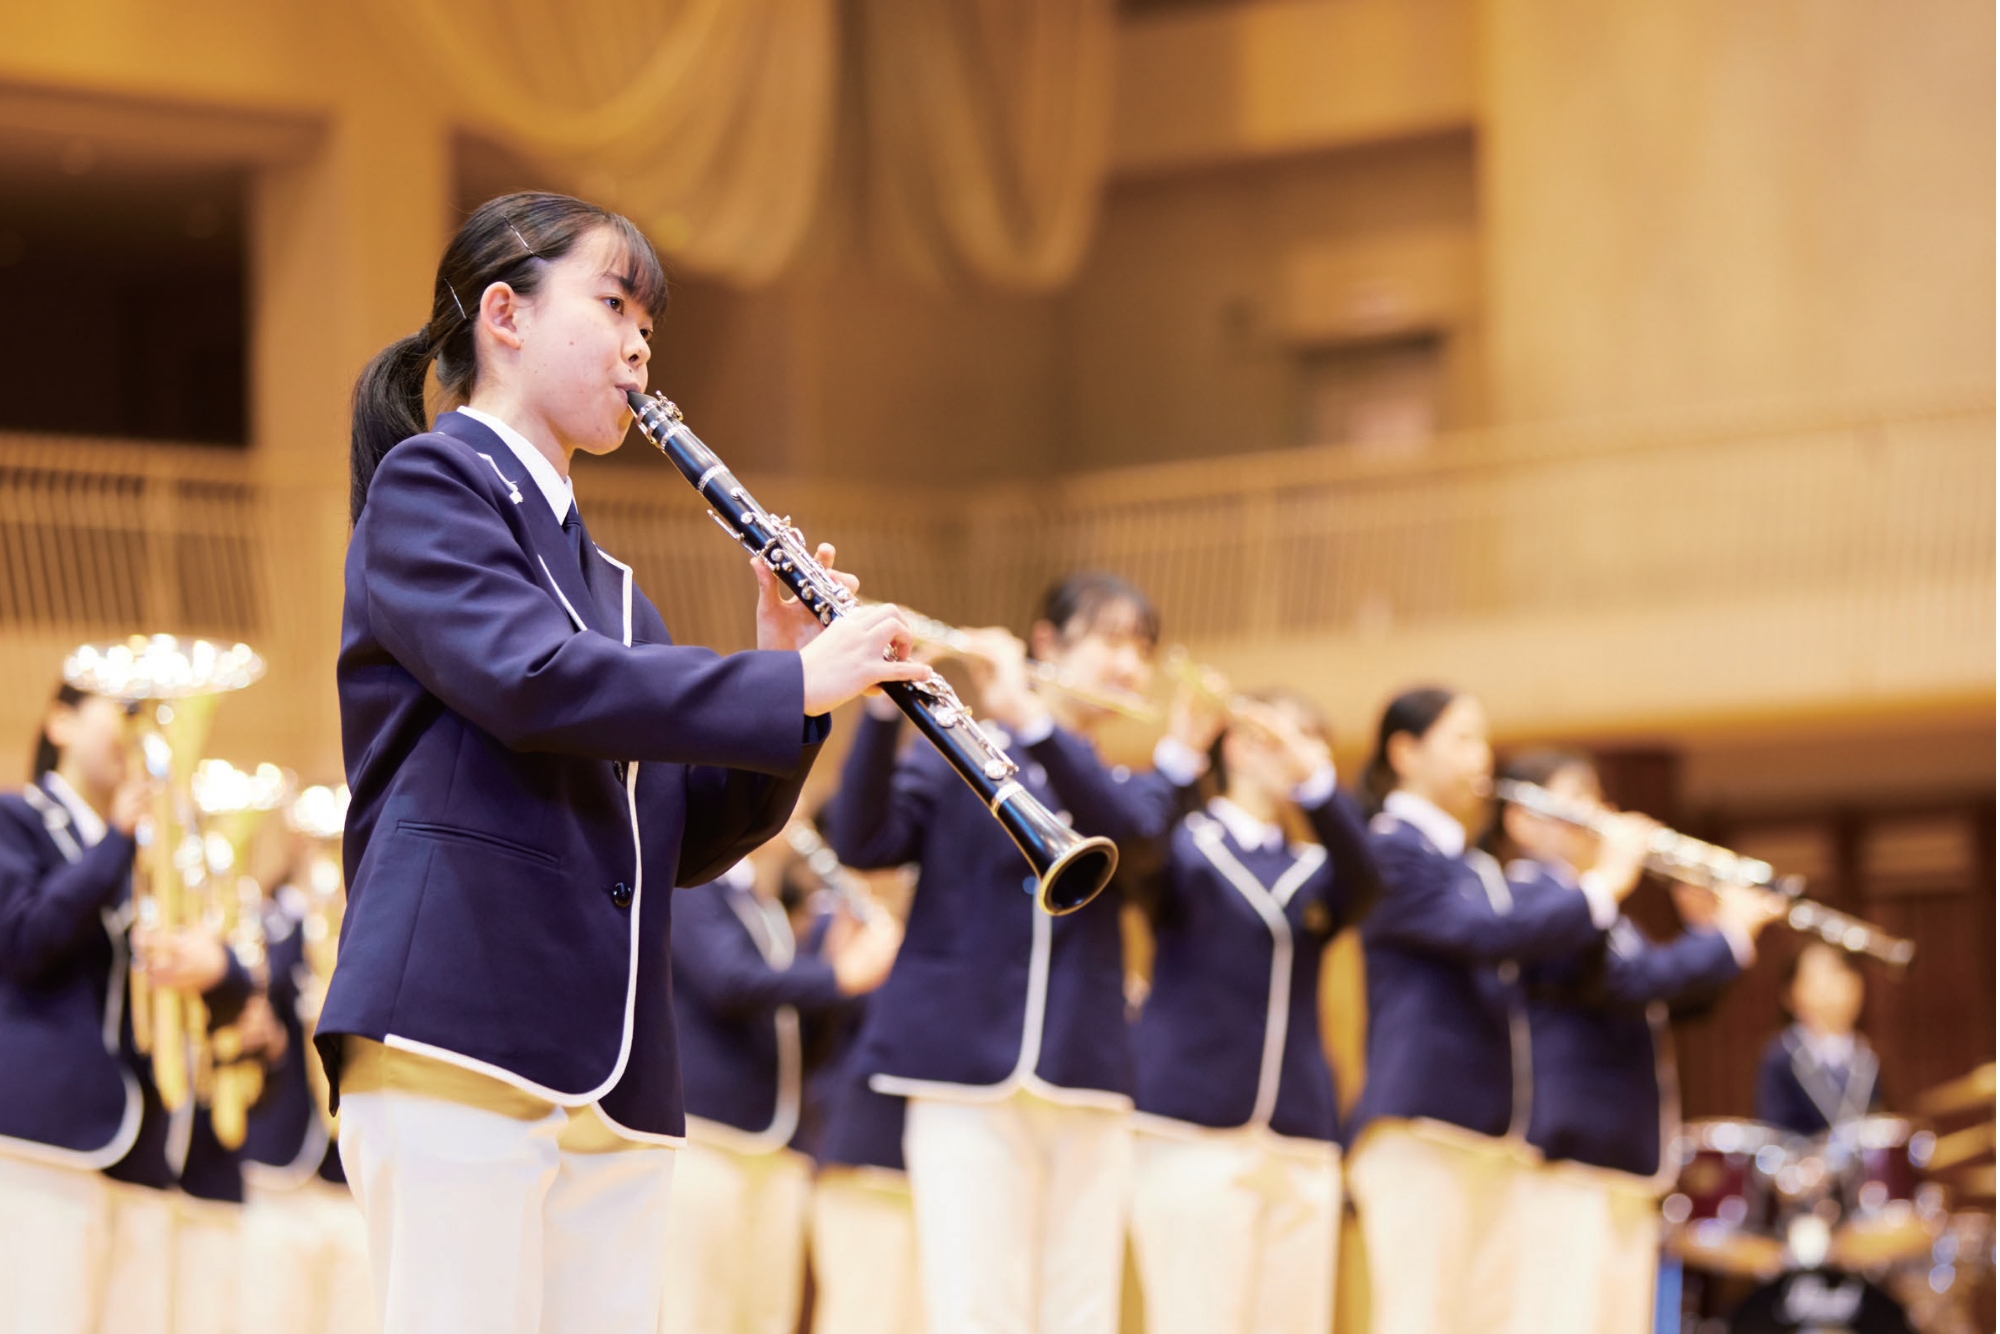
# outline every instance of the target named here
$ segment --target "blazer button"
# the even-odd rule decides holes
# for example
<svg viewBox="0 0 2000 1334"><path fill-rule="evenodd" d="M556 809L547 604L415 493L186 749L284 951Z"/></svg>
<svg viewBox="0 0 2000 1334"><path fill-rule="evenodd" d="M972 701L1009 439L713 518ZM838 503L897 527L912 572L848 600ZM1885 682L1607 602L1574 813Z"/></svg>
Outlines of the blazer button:
<svg viewBox="0 0 2000 1334"><path fill-rule="evenodd" d="M623 882L618 882L610 889L610 896L615 906L621 910L630 908L634 897L631 887Z"/></svg>

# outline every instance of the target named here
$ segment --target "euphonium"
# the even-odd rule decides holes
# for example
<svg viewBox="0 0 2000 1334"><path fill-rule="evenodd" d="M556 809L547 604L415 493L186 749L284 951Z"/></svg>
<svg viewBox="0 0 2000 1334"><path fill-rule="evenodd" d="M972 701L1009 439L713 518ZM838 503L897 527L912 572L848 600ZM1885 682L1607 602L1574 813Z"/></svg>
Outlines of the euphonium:
<svg viewBox="0 0 2000 1334"><path fill-rule="evenodd" d="M286 801L292 785L289 776L268 762L249 774L220 759L202 760L192 778L191 791L202 820L207 865L205 922L220 933L237 960L262 983L268 984L268 958L262 917L263 889L249 870L250 847L266 818ZM197 1062L196 1095L210 1107L212 1127L219 1143L228 1148L240 1147L247 1132L247 1112L262 1091L263 1066L257 1055L246 1052L240 1020L214 1029L208 1034L206 1062Z"/></svg>
<svg viewBox="0 0 2000 1334"><path fill-rule="evenodd" d="M303 1060L318 1112L330 1134L337 1134L337 1117L329 1111L330 1087L313 1035L335 965L345 904L342 842L350 790L343 784L336 787L314 786L302 790L286 811L287 826L305 840L307 847L300 887L305 895L305 915L301 926L303 954L309 977L300 988L297 1012L305 1034Z"/></svg>
<svg viewBox="0 0 2000 1334"><path fill-rule="evenodd" d="M942 676L933 671L923 682L885 682L881 688L949 762L1004 827L1037 873L1037 905L1054 916L1078 910L1097 896L1114 873L1119 855L1113 842L1101 837L1083 837L1061 822L1016 781L1017 765L981 728ZM686 427L676 406L662 396L649 397L633 390L627 395L641 433L667 456L707 503L717 524L751 553L762 558L784 585L825 625L859 606L852 593L818 563L797 527L764 509L700 439Z"/></svg>
<svg viewBox="0 0 2000 1334"><path fill-rule="evenodd" d="M1899 970L1910 964L1916 949L1914 941L1896 937L1868 922L1802 897L1803 877L1778 877L1771 864L1662 828L1646 851L1646 868L1679 882L1709 889L1725 884L1740 884L1779 895L1787 902L1786 926L1850 953L1869 955ZM1591 804L1572 801L1535 784L1502 779L1494 784L1494 795L1528 812L1600 833L1607 832L1612 815Z"/></svg>
<svg viewBox="0 0 2000 1334"><path fill-rule="evenodd" d="M190 891L199 889L206 877L206 858L191 790L192 775L221 694L252 684L263 675L263 661L244 644L224 648L205 640L158 635L109 644L85 644L66 659L63 679L74 688L135 704L134 741L137 761L156 783L151 810L140 831L140 851L134 865L133 920L137 931L168 930L192 925ZM137 1049L150 1055L156 1086L164 1106L173 1111L186 1103L190 1091L191 1057L206 1046L206 1014L200 998L151 986L141 968L130 972L131 1020Z"/></svg>
<svg viewBox="0 0 2000 1334"><path fill-rule="evenodd" d="M1144 722L1157 722L1159 711L1146 699L1132 693L1091 686L1076 680L1073 675L1048 662L1032 659L1026 664L1029 681L1036 689L1063 695L1089 706ZM978 656L967 631L943 621L899 607L917 642L930 644L945 650L948 655L963 658Z"/></svg>

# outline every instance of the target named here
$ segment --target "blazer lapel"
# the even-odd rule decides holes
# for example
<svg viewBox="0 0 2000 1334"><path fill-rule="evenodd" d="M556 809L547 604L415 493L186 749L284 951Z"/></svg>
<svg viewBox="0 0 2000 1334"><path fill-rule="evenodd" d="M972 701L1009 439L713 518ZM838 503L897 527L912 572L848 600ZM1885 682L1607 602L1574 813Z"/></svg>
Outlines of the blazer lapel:
<svg viewBox="0 0 2000 1334"><path fill-rule="evenodd" d="M455 412L440 416L436 429L466 443L476 451L510 492L508 497L519 510L527 540L525 551L577 628L616 634L616 622L609 622L595 599L559 521L519 459L495 433L476 420Z"/></svg>

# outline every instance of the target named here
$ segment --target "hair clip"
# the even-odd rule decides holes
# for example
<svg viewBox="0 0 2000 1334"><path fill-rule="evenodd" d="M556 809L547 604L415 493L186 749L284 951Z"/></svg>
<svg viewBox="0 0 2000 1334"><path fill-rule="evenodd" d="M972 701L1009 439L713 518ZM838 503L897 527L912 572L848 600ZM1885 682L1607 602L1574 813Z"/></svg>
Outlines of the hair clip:
<svg viewBox="0 0 2000 1334"><path fill-rule="evenodd" d="M469 318L462 303L457 294L453 285L447 283L447 290L452 296L455 305L462 321L469 322Z"/></svg>
<svg viewBox="0 0 2000 1334"><path fill-rule="evenodd" d="M507 224L526 252L532 257L541 258L538 253L527 241L516 225L509 219Z"/></svg>

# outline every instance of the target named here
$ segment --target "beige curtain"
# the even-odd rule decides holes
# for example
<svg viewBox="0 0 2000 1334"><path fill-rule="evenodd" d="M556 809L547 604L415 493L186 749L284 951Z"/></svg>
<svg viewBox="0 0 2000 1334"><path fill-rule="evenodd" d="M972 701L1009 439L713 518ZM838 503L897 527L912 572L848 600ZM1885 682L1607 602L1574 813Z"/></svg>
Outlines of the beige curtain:
<svg viewBox="0 0 2000 1334"><path fill-rule="evenodd" d="M1112 0L860 0L860 65L866 118L867 230L879 255L905 272L935 280L964 273L999 287L1045 291L1065 283L1081 261L1094 223L1109 145L1115 28Z"/></svg>
<svg viewBox="0 0 2000 1334"><path fill-rule="evenodd" d="M442 88L463 122L539 164L572 187L635 218L680 264L743 286L767 284L791 267L816 219L828 232L865 237L873 259L896 271L931 283L968 277L1007 288L1047 289L1072 275L1088 240L1106 157L1112 76L1113 0L842 0L853 19L843 34L835 0L368 0L380 29ZM842 112L859 114L862 191L825 189ZM843 208L861 210L859 219L828 216Z"/></svg>
<svg viewBox="0 0 2000 1334"><path fill-rule="evenodd" d="M381 28L440 83L463 122L541 164L573 188L632 217L667 251L688 266L747 287L767 282L785 270L812 221L830 151L838 49L833 0L369 0Z"/></svg>

